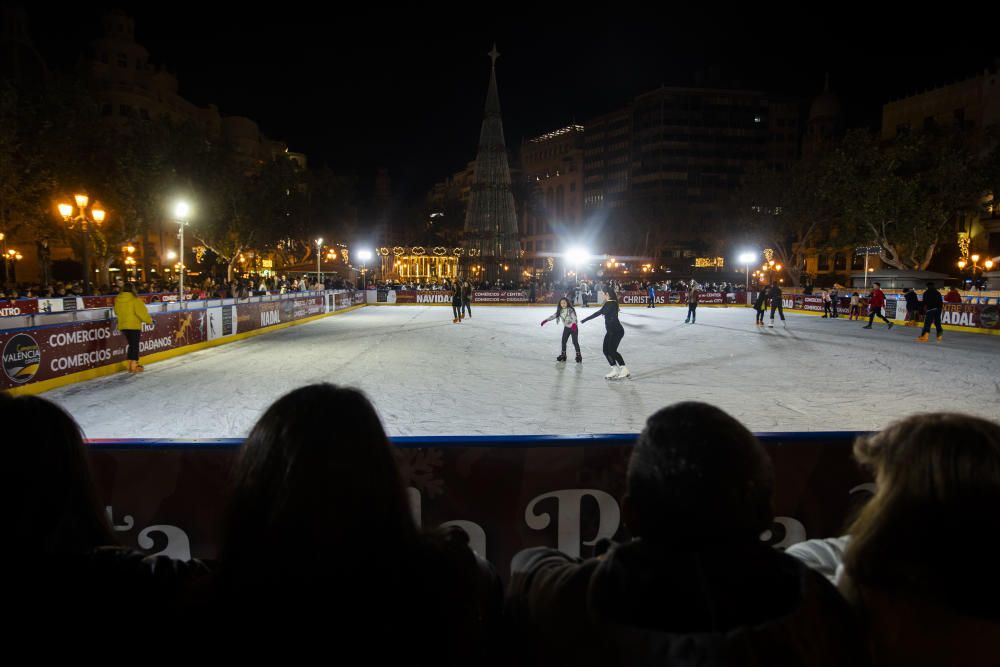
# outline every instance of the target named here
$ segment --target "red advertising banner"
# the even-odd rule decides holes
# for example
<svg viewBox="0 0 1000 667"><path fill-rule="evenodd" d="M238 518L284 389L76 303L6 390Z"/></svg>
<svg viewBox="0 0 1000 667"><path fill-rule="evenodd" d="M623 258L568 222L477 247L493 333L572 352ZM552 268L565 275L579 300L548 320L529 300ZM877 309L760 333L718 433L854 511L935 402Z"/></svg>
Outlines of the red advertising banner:
<svg viewBox="0 0 1000 667"><path fill-rule="evenodd" d="M626 538L620 506L632 438L608 438L570 444L532 446L530 442L469 442L438 444L423 438L420 447L407 446L397 438L397 462L408 490L412 511L425 528L449 523L466 529L477 552L485 555L505 576L512 557L523 548L542 545L556 547L572 555L588 556L600 538ZM233 446L121 448L92 447L90 453L100 494L121 539L127 545L182 558L213 558L218 554L217 525L225 504L225 482L238 448ZM774 546L785 547L808 538L841 535L852 510L867 498L872 488L870 480L850 459L852 434L803 438L770 436L764 441L775 463L775 521L762 538Z"/></svg>
<svg viewBox="0 0 1000 667"><path fill-rule="evenodd" d="M10 388L63 376L80 371L125 361L127 341L117 330L114 319L90 322L80 322L0 333L0 350L2 350L3 372L0 376L0 388ZM205 310L153 314L153 324L143 326L139 353L143 355L201 342L205 339Z"/></svg>
<svg viewBox="0 0 1000 667"><path fill-rule="evenodd" d="M116 327L116 319L96 320L0 331L0 352L2 356L2 370L0 374L0 389L8 389L125 361L127 343ZM145 355L195 344L208 340L208 320L216 317L212 339L317 315L325 312L324 295L318 295L183 311L151 313L153 324L143 326L139 354ZM349 307L352 301L351 293L342 293L337 309Z"/></svg>
<svg viewBox="0 0 1000 667"><path fill-rule="evenodd" d="M961 327L992 329L1000 329L1000 306L996 305L966 304L945 304L941 319L943 324Z"/></svg>
<svg viewBox="0 0 1000 667"><path fill-rule="evenodd" d="M473 294L473 301L476 303L486 304L491 303L529 303L529 290L475 290ZM536 303L539 297L536 293Z"/></svg>
<svg viewBox="0 0 1000 667"><path fill-rule="evenodd" d="M732 304L745 304L745 293L700 292L698 296L699 304L717 305ZM649 301L648 291L623 291L618 294L621 305L648 305ZM687 304L687 292L667 292L655 291L655 304Z"/></svg>
<svg viewBox="0 0 1000 667"><path fill-rule="evenodd" d="M0 317L34 314L38 312L38 300L32 299L4 300L0 299Z"/></svg>

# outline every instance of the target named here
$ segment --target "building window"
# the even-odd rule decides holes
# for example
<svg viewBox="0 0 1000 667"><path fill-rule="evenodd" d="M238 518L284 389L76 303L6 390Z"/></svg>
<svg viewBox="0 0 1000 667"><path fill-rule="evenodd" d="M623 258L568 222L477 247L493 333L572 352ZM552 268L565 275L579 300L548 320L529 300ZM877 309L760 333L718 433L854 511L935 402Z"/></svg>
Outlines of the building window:
<svg viewBox="0 0 1000 667"><path fill-rule="evenodd" d="M131 105L122 104L119 108L119 115L125 117L131 118L135 117L135 111Z"/></svg>
<svg viewBox="0 0 1000 667"><path fill-rule="evenodd" d="M144 120L150 120L150 116L148 110L144 108L140 108L139 111L140 118Z"/></svg>
<svg viewBox="0 0 1000 667"><path fill-rule="evenodd" d="M830 267L829 262L829 256L821 253L817 257L817 271L829 271Z"/></svg>
<svg viewBox="0 0 1000 667"><path fill-rule="evenodd" d="M576 188L576 183L574 182L570 184L570 192L575 192Z"/></svg>
<svg viewBox="0 0 1000 667"><path fill-rule="evenodd" d="M100 55L100 61L105 64L109 64L109 57L107 52L102 52Z"/></svg>
<svg viewBox="0 0 1000 667"><path fill-rule="evenodd" d="M126 54L118 54L118 65L121 67L128 67L128 59Z"/></svg>
<svg viewBox="0 0 1000 667"><path fill-rule="evenodd" d="M845 254L841 253L837 253L834 257L834 269L837 271L841 271L846 270L847 262Z"/></svg>
<svg viewBox="0 0 1000 667"><path fill-rule="evenodd" d="M101 112L103 116L109 116L113 115L113 109L111 104L102 104Z"/></svg>

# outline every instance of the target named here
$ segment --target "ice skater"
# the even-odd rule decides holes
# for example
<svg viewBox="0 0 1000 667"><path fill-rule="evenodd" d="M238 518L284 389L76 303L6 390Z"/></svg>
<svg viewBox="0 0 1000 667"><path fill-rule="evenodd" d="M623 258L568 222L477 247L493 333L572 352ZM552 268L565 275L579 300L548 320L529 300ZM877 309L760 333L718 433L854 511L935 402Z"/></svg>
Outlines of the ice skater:
<svg viewBox="0 0 1000 667"><path fill-rule="evenodd" d="M756 325L763 327L768 301L768 293L766 287L762 287L758 294L754 304L754 308L756 312Z"/></svg>
<svg viewBox="0 0 1000 667"><path fill-rule="evenodd" d="M775 311L777 311L784 326L786 326L783 311L782 291L778 283L773 283L769 290L769 297L771 305L769 328L773 328Z"/></svg>
<svg viewBox="0 0 1000 667"><path fill-rule="evenodd" d="M916 339L920 342L927 342L932 323L936 328L936 333L937 341L943 340L943 330L941 322L941 315L943 307L943 297L934 286L934 282L928 282L926 290L923 295L923 300L925 311L925 318L921 335Z"/></svg>
<svg viewBox="0 0 1000 667"><path fill-rule="evenodd" d="M858 292L853 292L850 298L850 313L849 320L859 320L861 310L860 303L860 296Z"/></svg>
<svg viewBox="0 0 1000 667"><path fill-rule="evenodd" d="M463 291L461 285L456 282L454 286L454 289L452 297L453 315L453 323L459 323L462 321L463 301L462 293Z"/></svg>
<svg viewBox="0 0 1000 667"><path fill-rule="evenodd" d="M603 352L612 368L610 372L604 378L608 379L624 379L631 376L622 356L617 350L624 335L624 329L619 319L620 308L614 288L609 286L607 290L607 299L600 309L580 322L581 324L602 315L605 317L606 333L603 344Z"/></svg>
<svg viewBox="0 0 1000 667"><path fill-rule="evenodd" d="M575 309L566 298L562 298L559 302L555 313L541 322L541 327L551 320L561 321L564 325L561 343L561 354L557 357L557 361L564 362L567 360L566 354L567 340L572 337L573 344L576 351L576 363L582 363L582 356L578 339L578 318Z"/></svg>
<svg viewBox="0 0 1000 667"><path fill-rule="evenodd" d="M468 280L465 280L462 284L461 290L462 296L462 315L467 313L467 317L471 319L471 304L473 293L472 287Z"/></svg>
<svg viewBox="0 0 1000 667"><path fill-rule="evenodd" d="M693 282L692 283L688 291L688 313L684 323L688 323L695 324L696 311L699 300L699 292L697 283Z"/></svg>
<svg viewBox="0 0 1000 667"><path fill-rule="evenodd" d="M653 283L649 283L647 291L648 295L648 303L647 308L655 308L655 286Z"/></svg>
<svg viewBox="0 0 1000 667"><path fill-rule="evenodd" d="M880 288L880 282L875 282L869 298L869 323L862 329L872 329L872 325L875 317L877 316L887 323L889 329L893 328L893 323L884 316L882 309L886 303L885 295Z"/></svg>

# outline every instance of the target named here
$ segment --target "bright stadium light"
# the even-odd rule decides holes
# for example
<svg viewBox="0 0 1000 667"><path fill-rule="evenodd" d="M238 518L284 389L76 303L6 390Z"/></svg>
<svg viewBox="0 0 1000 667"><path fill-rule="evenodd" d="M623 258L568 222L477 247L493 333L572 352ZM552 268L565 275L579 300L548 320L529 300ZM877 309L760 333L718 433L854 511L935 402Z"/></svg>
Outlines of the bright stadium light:
<svg viewBox="0 0 1000 667"><path fill-rule="evenodd" d="M574 265L578 265L586 262L590 255L586 250L580 247L572 247L567 251L565 255L568 261Z"/></svg>
<svg viewBox="0 0 1000 667"><path fill-rule="evenodd" d="M757 251L747 251L749 252L744 252L739 255L739 261L745 265L746 277L745 297L749 306L750 301L749 290L749 264L756 261L760 253Z"/></svg>
<svg viewBox="0 0 1000 667"><path fill-rule="evenodd" d="M362 250L357 253L358 258L364 262L366 262L372 258L372 252L368 250Z"/></svg>

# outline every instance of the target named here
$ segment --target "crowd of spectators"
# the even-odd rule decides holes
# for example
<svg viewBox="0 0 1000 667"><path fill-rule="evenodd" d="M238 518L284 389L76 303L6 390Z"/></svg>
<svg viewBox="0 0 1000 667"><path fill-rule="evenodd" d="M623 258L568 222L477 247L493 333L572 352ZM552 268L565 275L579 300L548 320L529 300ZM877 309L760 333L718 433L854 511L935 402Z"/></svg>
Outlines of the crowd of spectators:
<svg viewBox="0 0 1000 667"><path fill-rule="evenodd" d="M855 459L873 473L875 492L843 536L803 543L782 553L759 538L772 525L775 473L764 447L739 421L709 404L690 402L667 406L649 417L628 463L621 506L627 539L603 544L597 557L581 559L544 546L521 551L513 560L509 581L502 582L460 529L422 531L416 524L392 450L373 404L356 390L319 383L294 390L271 404L247 436L231 475L215 559L181 562L119 547L95 488L82 433L70 415L42 397L0 397L0 419L5 425L9 507L6 582L8 649L29 648L51 655L125 655L126 645L156 657L191 640L223 650L232 659L278 650L289 661L318 658L369 664L644 665L995 665L1000 652L1000 575L994 563L1000 522L1000 424L960 414L922 414L905 418L854 444Z"/></svg>

